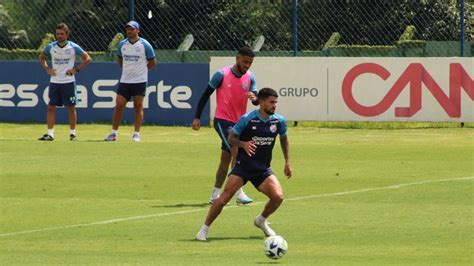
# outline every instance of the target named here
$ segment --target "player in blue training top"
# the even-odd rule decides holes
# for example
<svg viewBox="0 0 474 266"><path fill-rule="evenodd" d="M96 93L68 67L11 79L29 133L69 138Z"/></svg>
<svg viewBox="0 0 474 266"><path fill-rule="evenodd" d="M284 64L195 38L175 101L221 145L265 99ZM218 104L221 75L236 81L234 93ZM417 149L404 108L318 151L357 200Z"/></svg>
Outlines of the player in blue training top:
<svg viewBox="0 0 474 266"><path fill-rule="evenodd" d="M229 140L231 144L239 147L236 164L229 174L224 191L211 207L208 213L204 224L196 236L196 240L206 241L208 233L209 227L220 213L225 205L233 196L237 190L249 181L261 192L265 194L269 199L262 213L256 217L254 224L263 231L266 236L274 236L276 234L269 226L266 220L270 215L276 211L283 201L283 192L280 183L270 167L272 156L272 152L277 135L280 135L280 142L285 160L284 173L289 179L292 174L289 156L289 144L287 134L287 128L285 119L281 116L275 113L278 95L275 90L268 88L262 88L258 94L258 98L260 106L259 110L252 111L241 117L230 133Z"/></svg>
<svg viewBox="0 0 474 266"><path fill-rule="evenodd" d="M75 80L75 75L85 68L89 64L91 60L90 56L78 45L73 42L68 40L69 34L69 28L65 23L61 23L56 26L55 33L56 41L49 44L46 47L39 55L39 63L50 77L51 75L48 95L49 99L47 115L47 122L48 132L38 139L44 141L50 141L54 140L54 128L56 112L56 106L67 106L69 111L70 139L72 141L76 140L76 134L75 130L77 119L77 115L75 107L77 103L77 94ZM75 62L76 54L80 56L82 61L80 65L75 66ZM47 61L49 55L53 65L49 68Z"/></svg>
<svg viewBox="0 0 474 266"><path fill-rule="evenodd" d="M126 24L126 30L127 38L119 43L117 52L118 58L118 63L122 70L120 81L117 92L116 105L113 115L112 122L112 132L103 140L108 141L115 141L118 134L118 128L120 124L123 112L128 101L133 99L135 114L135 131L133 135L133 141L137 142L141 141L139 132L144 117L143 108L143 101L146 91L149 70L156 66L155 52L149 42L143 38L139 37L140 27L136 21L131 21Z"/></svg>

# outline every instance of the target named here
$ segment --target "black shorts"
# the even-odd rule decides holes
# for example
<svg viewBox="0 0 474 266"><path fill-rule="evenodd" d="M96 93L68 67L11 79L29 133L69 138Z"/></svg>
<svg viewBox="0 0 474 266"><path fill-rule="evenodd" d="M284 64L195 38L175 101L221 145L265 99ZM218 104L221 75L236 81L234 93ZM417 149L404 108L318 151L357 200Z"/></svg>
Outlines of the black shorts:
<svg viewBox="0 0 474 266"><path fill-rule="evenodd" d="M118 89L117 90L117 94L121 95L122 96L129 102L131 98L135 96L145 96L146 89L147 85L147 81L142 83L119 83Z"/></svg>
<svg viewBox="0 0 474 266"><path fill-rule="evenodd" d="M75 106L77 103L77 93L76 86L75 82L66 83L62 84L58 83L50 83L48 95L50 100L49 101L49 105L58 106Z"/></svg>
<svg viewBox="0 0 474 266"><path fill-rule="evenodd" d="M258 187L265 181L265 179L272 175L274 175L274 173L271 168L269 168L261 170L253 170L251 171L241 166L237 165L230 171L229 176L234 175L238 176L242 178L244 182L244 186L248 181L250 181L258 191Z"/></svg>
<svg viewBox="0 0 474 266"><path fill-rule="evenodd" d="M215 129L222 141L221 146L221 150L227 151L230 152L230 148L231 146L229 142L228 141L228 137L230 132L235 124L235 123L225 120L217 118L214 118L214 127Z"/></svg>

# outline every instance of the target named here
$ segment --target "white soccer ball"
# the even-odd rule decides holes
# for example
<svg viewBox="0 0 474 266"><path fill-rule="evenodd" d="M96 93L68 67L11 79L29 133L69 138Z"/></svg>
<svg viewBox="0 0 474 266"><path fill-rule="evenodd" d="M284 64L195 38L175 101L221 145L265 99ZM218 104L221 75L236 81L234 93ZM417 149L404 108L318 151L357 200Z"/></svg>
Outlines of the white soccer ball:
<svg viewBox="0 0 474 266"><path fill-rule="evenodd" d="M267 238L266 238L264 242L264 251L267 257L271 258L272 259L280 259L286 253L288 249L288 245L286 240L281 236L271 236Z"/></svg>

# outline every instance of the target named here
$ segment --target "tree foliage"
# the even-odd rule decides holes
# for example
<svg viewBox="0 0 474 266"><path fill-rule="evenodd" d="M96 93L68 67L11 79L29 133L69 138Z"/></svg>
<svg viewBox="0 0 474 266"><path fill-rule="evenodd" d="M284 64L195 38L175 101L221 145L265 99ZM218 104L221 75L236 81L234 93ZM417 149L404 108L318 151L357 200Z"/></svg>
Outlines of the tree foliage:
<svg viewBox="0 0 474 266"><path fill-rule="evenodd" d="M292 50L292 1L288 0L265 1L261 0L246 1L236 0L231 1L225 0L192 1L178 0L135 0L135 18L142 26L142 35L150 41L155 48L175 50L187 34L193 34L194 38L193 50L234 50L243 45L250 45L257 36L262 35L266 38L262 50ZM340 33L339 44L358 45L390 45L395 43L408 25L415 26L414 39L432 41L458 41L460 36L458 0L299 0L297 8L298 20L298 41L300 50L320 50L334 32ZM14 48L30 46L34 49L39 46L46 33L52 33L57 22L65 22L70 26L72 39L88 50L106 51L110 42L117 33L124 32L124 23L129 20L128 0L31 0L27 1L3 0L4 6L0 5L0 47ZM470 31L471 2L465 0L466 10L466 30ZM20 34L24 30L23 42L13 40Z"/></svg>

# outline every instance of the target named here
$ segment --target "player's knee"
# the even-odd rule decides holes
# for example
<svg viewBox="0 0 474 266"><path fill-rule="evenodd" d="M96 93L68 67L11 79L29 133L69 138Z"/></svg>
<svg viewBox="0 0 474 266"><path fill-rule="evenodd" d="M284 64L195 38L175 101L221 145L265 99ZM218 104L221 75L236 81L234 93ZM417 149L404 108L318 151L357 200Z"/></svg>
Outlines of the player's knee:
<svg viewBox="0 0 474 266"><path fill-rule="evenodd" d="M221 162L219 165L218 170L218 175L221 175L225 177L227 174L229 165L227 164L225 164Z"/></svg>
<svg viewBox="0 0 474 266"><path fill-rule="evenodd" d="M52 105L48 105L48 109L46 110L51 111L55 111L56 107L57 106Z"/></svg>
<svg viewBox="0 0 474 266"><path fill-rule="evenodd" d="M135 111L142 111L143 109L143 104L141 103L135 103L134 106Z"/></svg>
<svg viewBox="0 0 474 266"><path fill-rule="evenodd" d="M216 203L220 205L224 206L230 201L231 197L224 193L223 194L219 196L220 197L216 199Z"/></svg>
<svg viewBox="0 0 474 266"><path fill-rule="evenodd" d="M276 193L276 194L272 196L271 200L276 204L280 205L284 200L284 196L283 193Z"/></svg>
<svg viewBox="0 0 474 266"><path fill-rule="evenodd" d="M117 101L116 106L116 110L121 111L123 111L125 108L125 104L119 103Z"/></svg>

